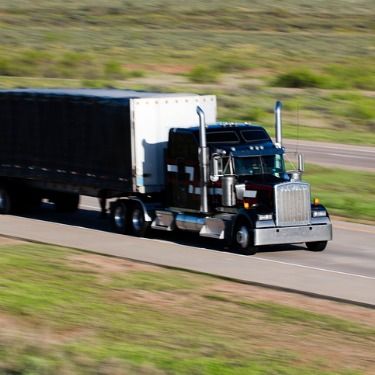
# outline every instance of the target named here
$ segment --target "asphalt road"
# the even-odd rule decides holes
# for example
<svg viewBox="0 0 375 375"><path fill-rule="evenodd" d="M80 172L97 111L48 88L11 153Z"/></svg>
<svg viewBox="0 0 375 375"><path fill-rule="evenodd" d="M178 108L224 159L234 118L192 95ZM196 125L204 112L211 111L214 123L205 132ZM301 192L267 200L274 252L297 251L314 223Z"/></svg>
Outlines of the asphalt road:
<svg viewBox="0 0 375 375"><path fill-rule="evenodd" d="M370 147L318 142L290 140L284 140L283 144L286 148L288 154L297 151L304 154L305 163L317 164L329 167L334 167L357 170L361 170L375 172L375 147ZM290 160L295 161L296 160L293 155L290 155Z"/></svg>
<svg viewBox="0 0 375 375"><path fill-rule="evenodd" d="M46 207L40 212L28 217L0 216L0 234L70 247L162 265L202 272L275 287L350 301L375 307L375 227L338 221L334 221L334 239L323 253L308 252L303 245L272 246L266 247L254 256L248 256L227 252L220 241L200 238L189 233L180 235L155 231L153 237L144 239L114 234L109 231L108 221L98 217L96 200L84 196L80 211L74 214L56 214L52 208Z"/></svg>

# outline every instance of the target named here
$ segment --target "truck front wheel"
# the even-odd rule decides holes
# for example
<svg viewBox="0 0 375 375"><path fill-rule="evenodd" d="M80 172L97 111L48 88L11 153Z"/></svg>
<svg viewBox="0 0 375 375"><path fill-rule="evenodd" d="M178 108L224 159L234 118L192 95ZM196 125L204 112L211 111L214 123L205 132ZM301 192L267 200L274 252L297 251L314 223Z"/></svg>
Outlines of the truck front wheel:
<svg viewBox="0 0 375 375"><path fill-rule="evenodd" d="M247 255L254 255L257 251L257 247L253 243L253 237L250 228L249 224L245 222L241 222L237 224L233 233L233 243L235 250L238 250Z"/></svg>
<svg viewBox="0 0 375 375"><path fill-rule="evenodd" d="M322 251L326 248L327 244L327 241L318 241L314 242L306 242L306 247L311 251L315 251L317 252Z"/></svg>

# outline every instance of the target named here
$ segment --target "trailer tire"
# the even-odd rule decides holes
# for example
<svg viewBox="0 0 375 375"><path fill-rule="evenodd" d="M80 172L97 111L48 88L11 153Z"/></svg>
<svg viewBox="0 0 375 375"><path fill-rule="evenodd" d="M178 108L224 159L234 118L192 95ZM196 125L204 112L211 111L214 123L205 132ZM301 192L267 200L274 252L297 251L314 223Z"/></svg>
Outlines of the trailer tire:
<svg viewBox="0 0 375 375"><path fill-rule="evenodd" d="M327 244L327 241L317 241L315 242L306 242L306 247L311 251L318 252L322 251L326 248Z"/></svg>
<svg viewBox="0 0 375 375"><path fill-rule="evenodd" d="M129 233L129 229L128 208L124 201L115 201L111 207L111 211L110 215L111 219L111 226L113 231L117 233L123 234L127 234Z"/></svg>
<svg viewBox="0 0 375 375"><path fill-rule="evenodd" d="M13 205L12 199L7 189L3 187L0 187L0 214L8 214L12 212L12 203Z"/></svg>
<svg viewBox="0 0 375 375"><path fill-rule="evenodd" d="M73 193L58 193L54 199L55 207L58 212L69 213L71 213L77 211L79 204L80 199L79 194Z"/></svg>
<svg viewBox="0 0 375 375"><path fill-rule="evenodd" d="M134 204L131 210L130 223L130 227L132 235L139 237L143 237L146 233L149 226L149 224L145 219L145 213L143 207L139 204Z"/></svg>
<svg viewBox="0 0 375 375"><path fill-rule="evenodd" d="M244 220L240 220L235 226L233 233L233 237L232 241L234 249L246 255L254 255L257 251L257 246L254 246L253 241L252 230L251 232L250 224Z"/></svg>
<svg viewBox="0 0 375 375"><path fill-rule="evenodd" d="M17 212L28 212L36 210L40 208L42 200L42 196L39 192L32 189L28 189L23 192L24 193L19 192L16 196L18 197L17 208Z"/></svg>

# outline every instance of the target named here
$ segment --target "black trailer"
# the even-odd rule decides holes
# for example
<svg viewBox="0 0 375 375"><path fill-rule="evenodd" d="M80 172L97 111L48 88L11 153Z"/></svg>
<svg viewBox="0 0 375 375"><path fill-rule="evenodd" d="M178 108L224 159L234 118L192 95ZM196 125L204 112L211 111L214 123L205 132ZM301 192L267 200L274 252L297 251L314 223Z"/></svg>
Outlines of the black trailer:
<svg viewBox="0 0 375 375"><path fill-rule="evenodd" d="M19 208L32 201L40 201L40 197L49 199L65 210L77 209L79 194L107 198L131 194L160 192L163 188L164 181L161 176L157 182L145 180L146 175L160 176L162 158L168 131L175 119L169 115L168 124L158 124L164 119L144 117L144 112L177 113L176 121L183 117L181 109L186 107L186 97L192 102L200 96L189 96L120 90L72 89L16 89L12 90L0 90L0 211L5 212L10 211L10 205ZM148 141L147 133L152 134L152 128L157 128L159 133L163 126L167 128L165 139L157 139L157 142ZM145 157L150 158L149 165L153 160L158 171L144 173ZM163 100L181 106L179 111L169 108L159 108ZM188 116L193 119L186 122L185 126L196 124L195 112L193 108Z"/></svg>

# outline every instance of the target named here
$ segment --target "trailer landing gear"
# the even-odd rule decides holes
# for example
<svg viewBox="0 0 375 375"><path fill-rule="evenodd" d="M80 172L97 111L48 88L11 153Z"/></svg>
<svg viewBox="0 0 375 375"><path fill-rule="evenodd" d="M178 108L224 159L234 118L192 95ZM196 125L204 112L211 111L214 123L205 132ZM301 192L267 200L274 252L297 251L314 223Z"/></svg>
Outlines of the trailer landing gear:
<svg viewBox="0 0 375 375"><path fill-rule="evenodd" d="M105 197L99 197L99 202L101 210L100 214L100 218L106 218L107 214L107 212L106 205L107 201Z"/></svg>

